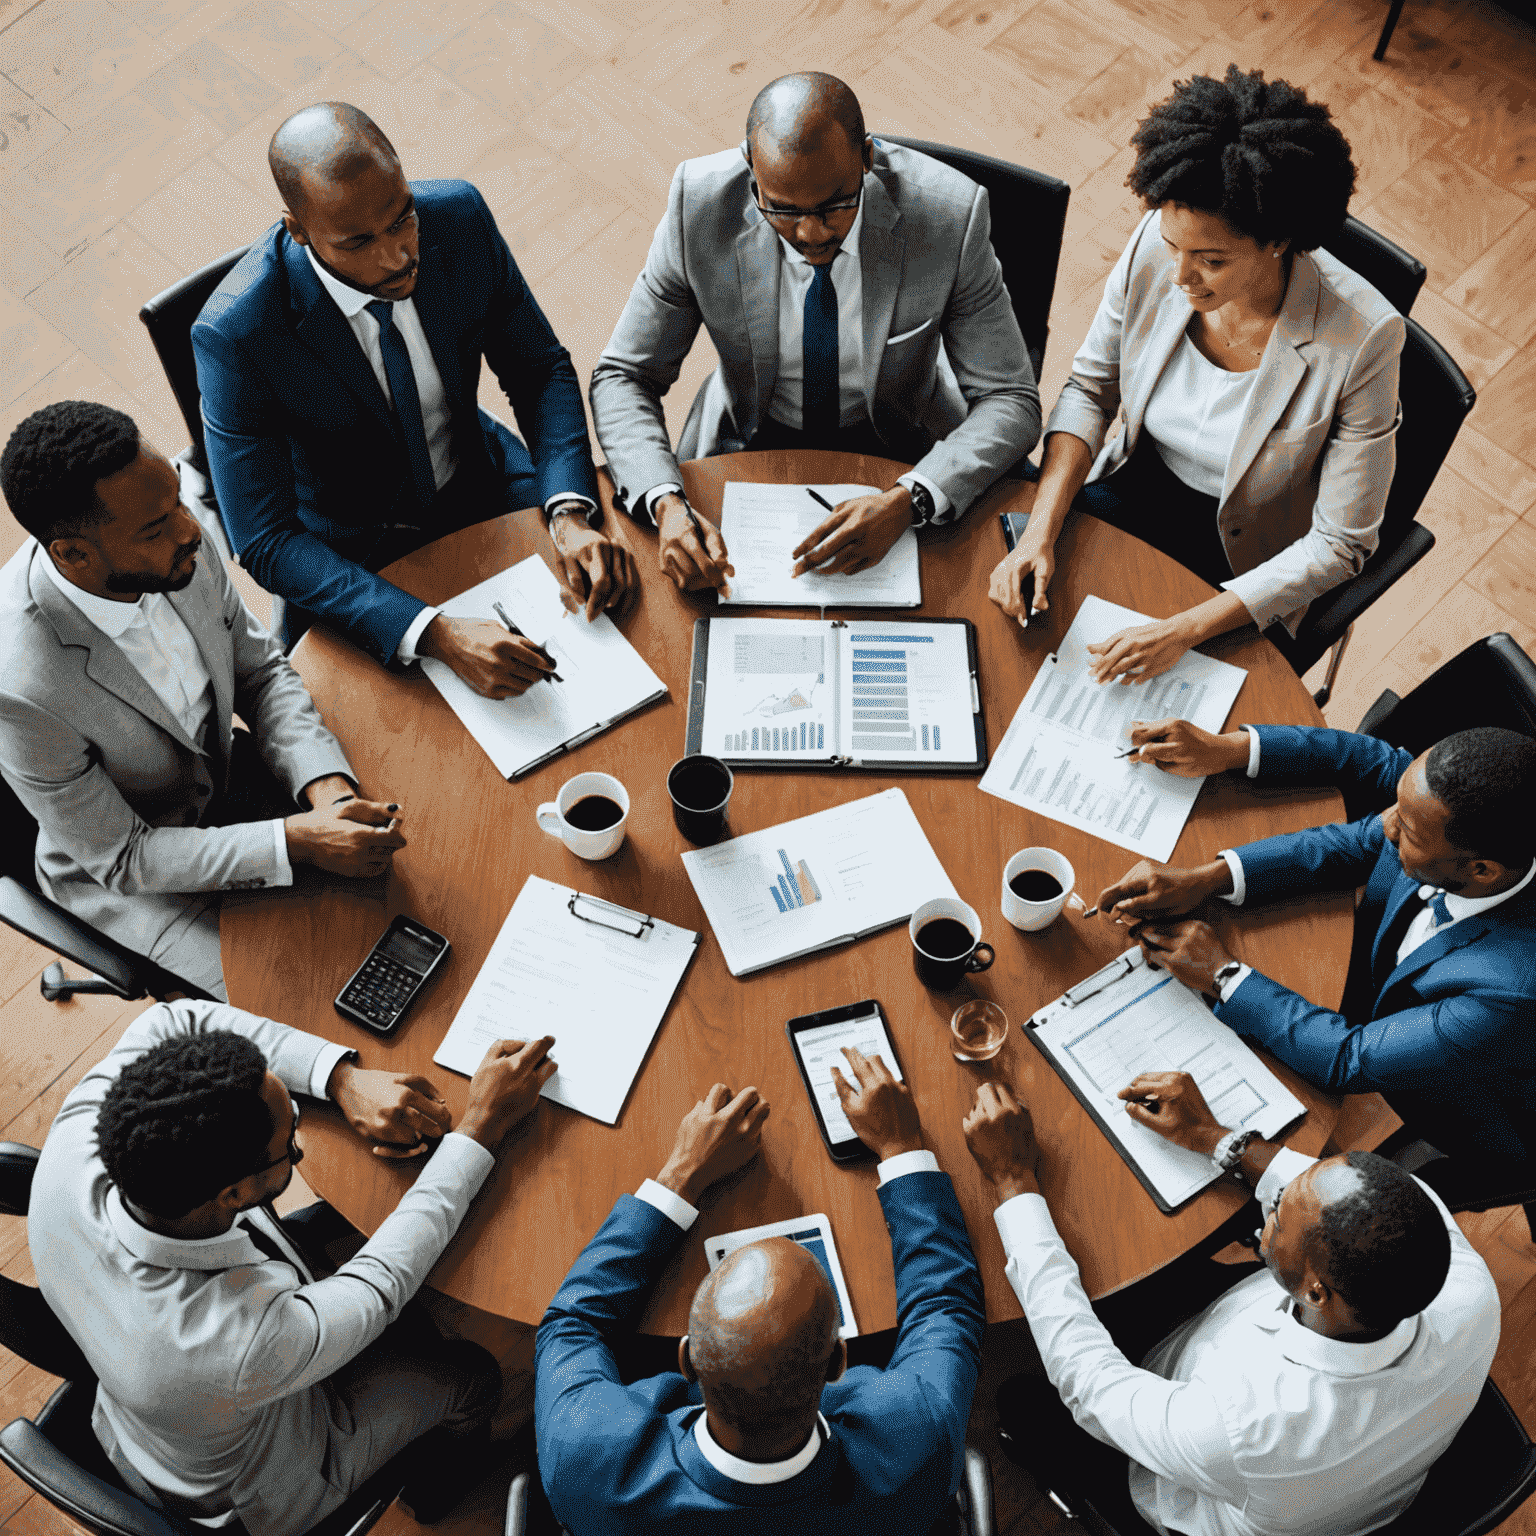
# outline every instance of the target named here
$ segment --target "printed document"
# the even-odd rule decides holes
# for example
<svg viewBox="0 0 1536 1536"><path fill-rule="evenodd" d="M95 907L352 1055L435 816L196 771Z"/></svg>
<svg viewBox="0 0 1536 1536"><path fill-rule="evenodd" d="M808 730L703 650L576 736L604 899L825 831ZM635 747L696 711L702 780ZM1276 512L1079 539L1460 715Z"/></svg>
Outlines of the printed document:
<svg viewBox="0 0 1536 1536"><path fill-rule="evenodd" d="M550 1053L560 1068L542 1089L542 1096L613 1126L697 945L698 933L611 905L535 876L527 879L434 1059L438 1065L471 1077L491 1044L500 1039L555 1037Z"/></svg>
<svg viewBox="0 0 1536 1536"><path fill-rule="evenodd" d="M571 614L562 606L560 585L539 556L532 556L440 605L443 615L499 622L493 604L499 602L526 637L549 651L563 682L539 681L520 696L490 701L474 691L443 662L425 657L420 664L503 777L513 778L562 750L616 723L621 718L666 695L666 686L604 613L589 623L582 613Z"/></svg>
<svg viewBox="0 0 1536 1536"><path fill-rule="evenodd" d="M1149 1180L1169 1208L1182 1203L1221 1175L1208 1157L1173 1144L1131 1118L1117 1094L1142 1072L1184 1071L1192 1075L1217 1120L1230 1130L1253 1129L1271 1140L1306 1109L1238 1036L1214 1016L1200 997L1166 970L1149 970L1141 949L1133 949L1038 1013L1026 1030L1111 1138L1127 1162Z"/></svg>
<svg viewBox="0 0 1536 1536"><path fill-rule="evenodd" d="M901 789L894 789L684 855L683 862L732 974L737 976L858 938L907 919L926 899L957 894Z"/></svg>
<svg viewBox="0 0 1536 1536"><path fill-rule="evenodd" d="M721 531L736 573L721 604L742 606L917 607L921 605L920 561L916 532L908 526L879 563L852 575L808 572L795 579L790 575L796 560L791 553L812 530L832 514L809 494L812 489L833 507L853 497L880 494L876 487L853 484L816 485L727 482L722 500Z"/></svg>
<svg viewBox="0 0 1536 1536"><path fill-rule="evenodd" d="M1146 616L1091 595L1086 598L1057 653L1045 660L978 786L997 797L1088 832L1147 858L1169 860L1204 780L1178 777L1118 755L1129 747L1132 722L1177 717L1214 732L1221 731L1246 675L1244 670L1194 651L1187 652L1173 668L1143 684L1096 683L1086 648L1127 627L1153 622Z"/></svg>

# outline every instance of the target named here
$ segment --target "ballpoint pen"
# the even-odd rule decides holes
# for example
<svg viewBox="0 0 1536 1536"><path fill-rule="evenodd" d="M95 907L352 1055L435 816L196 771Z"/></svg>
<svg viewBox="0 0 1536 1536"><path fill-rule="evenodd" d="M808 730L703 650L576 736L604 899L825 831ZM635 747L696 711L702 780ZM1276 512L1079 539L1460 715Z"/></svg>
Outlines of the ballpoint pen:
<svg viewBox="0 0 1536 1536"><path fill-rule="evenodd" d="M493 602L492 607L511 635L520 638L528 638L524 633L512 620L499 602ZM543 645L535 645L535 649L542 658L550 662L553 668L554 659L547 651ZM545 675L548 681L563 683L563 678L554 670Z"/></svg>
<svg viewBox="0 0 1536 1536"><path fill-rule="evenodd" d="M1122 759L1140 752L1141 748L1137 746L1133 746L1116 754L1116 760Z"/></svg>
<svg viewBox="0 0 1536 1536"><path fill-rule="evenodd" d="M807 494L817 503L828 511L835 511L834 507L812 487L806 485Z"/></svg>

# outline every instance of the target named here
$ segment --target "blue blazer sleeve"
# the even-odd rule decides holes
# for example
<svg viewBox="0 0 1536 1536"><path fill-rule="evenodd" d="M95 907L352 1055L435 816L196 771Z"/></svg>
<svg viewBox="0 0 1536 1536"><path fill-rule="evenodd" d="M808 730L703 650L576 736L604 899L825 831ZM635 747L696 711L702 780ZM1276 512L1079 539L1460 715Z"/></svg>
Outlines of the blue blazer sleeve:
<svg viewBox="0 0 1536 1536"><path fill-rule="evenodd" d="M1393 800L1398 780L1413 760L1413 754L1367 735L1321 728L1263 725L1248 727L1257 731L1260 739L1259 781L1269 785L1331 784L1343 790L1358 790L1379 795L1385 804Z"/></svg>

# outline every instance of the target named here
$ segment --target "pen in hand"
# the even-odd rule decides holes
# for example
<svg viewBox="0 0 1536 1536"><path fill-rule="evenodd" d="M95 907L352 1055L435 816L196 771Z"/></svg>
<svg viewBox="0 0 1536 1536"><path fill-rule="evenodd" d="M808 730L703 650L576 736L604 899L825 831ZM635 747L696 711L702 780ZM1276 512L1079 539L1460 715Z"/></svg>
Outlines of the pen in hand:
<svg viewBox="0 0 1536 1536"><path fill-rule="evenodd" d="M512 620L498 600L492 604L493 609L510 634L519 638L528 638L524 633ZM554 659L542 645L536 645L534 649L540 657L554 666ZM563 679L556 670L547 674L548 681L563 683Z"/></svg>
<svg viewBox="0 0 1536 1536"><path fill-rule="evenodd" d="M811 499L830 512L835 510L834 506L822 496L812 487L806 486L805 488Z"/></svg>

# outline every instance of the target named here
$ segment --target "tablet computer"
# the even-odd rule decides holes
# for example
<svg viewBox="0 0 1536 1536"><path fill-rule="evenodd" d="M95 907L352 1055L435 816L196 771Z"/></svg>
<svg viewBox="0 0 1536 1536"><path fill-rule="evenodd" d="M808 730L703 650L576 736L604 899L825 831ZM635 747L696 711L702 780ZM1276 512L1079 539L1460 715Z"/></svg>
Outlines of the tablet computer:
<svg viewBox="0 0 1536 1536"><path fill-rule="evenodd" d="M822 1268L832 1285L839 1309L839 1337L845 1340L857 1336L858 1331L828 1217L819 1213L711 1237L705 1241L706 1257L712 1273L727 1255L742 1247L772 1237L785 1237L805 1248Z"/></svg>

